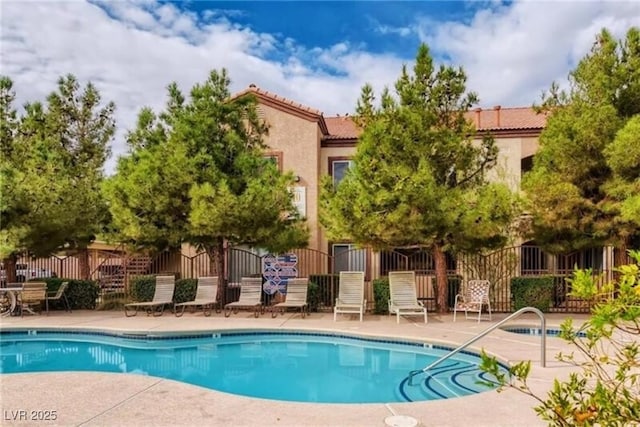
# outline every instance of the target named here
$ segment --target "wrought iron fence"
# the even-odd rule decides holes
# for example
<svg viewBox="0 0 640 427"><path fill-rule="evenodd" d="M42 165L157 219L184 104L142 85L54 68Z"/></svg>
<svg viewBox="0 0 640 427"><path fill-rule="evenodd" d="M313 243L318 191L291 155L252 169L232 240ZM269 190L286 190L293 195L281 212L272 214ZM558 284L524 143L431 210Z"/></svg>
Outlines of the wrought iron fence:
<svg viewBox="0 0 640 427"><path fill-rule="evenodd" d="M247 248L229 246L224 253L224 273L220 274L210 256L205 252L164 251L153 255L129 253L122 246L112 250L91 251L87 258L89 263L88 278L81 270L81 255L57 255L41 258L22 256L17 258L16 273L18 281L49 277L95 280L99 285L101 297L119 297L125 295L133 278L140 275L175 274L177 278L194 278L211 275L223 276L229 288L223 302L233 301L238 298L241 278L263 276L264 255ZM492 283L491 300L493 311L513 312L513 304L510 287L511 279L520 276L552 276L555 284L551 312L589 312L589 303L572 297L569 283L565 280L572 275L574 268L592 268L601 285L612 278L612 268L606 268L607 262L602 250L591 250L556 256L552 256L533 244L525 244L482 254L447 255L447 274L464 282L471 279L487 279ZM417 297L427 302L430 309L435 308L435 263L428 249L417 247L375 252L370 249L342 248L333 254L311 249L297 249L290 252L296 256L297 277L309 277L314 286L314 307L320 310L331 310L339 290L339 271L364 271L366 280L366 298L371 309L374 301L372 283L376 278L386 276L389 271L411 270L416 271ZM282 297L278 292L272 292L272 288L266 285L263 301L267 306ZM6 282L6 274L3 269L1 279Z"/></svg>

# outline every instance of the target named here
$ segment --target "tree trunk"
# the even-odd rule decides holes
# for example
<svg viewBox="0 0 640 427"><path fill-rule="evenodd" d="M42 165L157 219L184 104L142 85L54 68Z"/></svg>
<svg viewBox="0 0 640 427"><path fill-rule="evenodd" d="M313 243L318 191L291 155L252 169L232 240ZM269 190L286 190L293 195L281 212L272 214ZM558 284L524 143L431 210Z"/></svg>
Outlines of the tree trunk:
<svg viewBox="0 0 640 427"><path fill-rule="evenodd" d="M432 252L435 262L437 296L436 305L439 313L443 314L448 312L447 297L447 289L448 285L447 281L446 260L445 255L440 245L436 243L432 247Z"/></svg>
<svg viewBox="0 0 640 427"><path fill-rule="evenodd" d="M223 307L227 303L226 299L227 289L227 281L225 277L224 240L223 238L218 238L214 245L207 245L205 248L210 258L215 269L215 273L218 277L218 288L217 299Z"/></svg>
<svg viewBox="0 0 640 427"><path fill-rule="evenodd" d="M80 278L83 280L90 280L90 269L89 256L89 252L88 248L84 247L85 248L80 248L77 254L78 260Z"/></svg>
<svg viewBox="0 0 640 427"><path fill-rule="evenodd" d="M4 260L5 274L6 272L5 286L9 283L14 283L17 281L16 274L17 254L12 254Z"/></svg>

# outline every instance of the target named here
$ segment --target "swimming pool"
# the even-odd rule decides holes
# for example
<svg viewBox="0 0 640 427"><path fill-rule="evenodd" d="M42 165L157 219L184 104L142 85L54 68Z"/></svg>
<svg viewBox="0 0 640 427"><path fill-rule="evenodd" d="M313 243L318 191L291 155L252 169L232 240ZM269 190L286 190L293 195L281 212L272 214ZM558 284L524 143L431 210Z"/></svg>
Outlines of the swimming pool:
<svg viewBox="0 0 640 427"><path fill-rule="evenodd" d="M509 326L500 328L501 329L507 332L524 335L541 336L542 332L541 328L537 327L517 326ZM546 327L546 336L559 337L561 330L558 328L552 328ZM578 332L577 335L579 337L586 337L586 334L583 332Z"/></svg>
<svg viewBox="0 0 640 427"><path fill-rule="evenodd" d="M489 379L477 368L479 357L470 353L460 353L438 366L431 373L415 376L416 387L408 384L407 376L410 371L424 367L449 351L449 347L398 340L384 340L326 333L283 331L260 331L212 332L170 336L106 332L31 330L29 331L0 331L0 374L52 371L102 371L157 376L234 394L269 399L325 403L378 403L420 401L450 398L482 392L491 389L476 382Z"/></svg>

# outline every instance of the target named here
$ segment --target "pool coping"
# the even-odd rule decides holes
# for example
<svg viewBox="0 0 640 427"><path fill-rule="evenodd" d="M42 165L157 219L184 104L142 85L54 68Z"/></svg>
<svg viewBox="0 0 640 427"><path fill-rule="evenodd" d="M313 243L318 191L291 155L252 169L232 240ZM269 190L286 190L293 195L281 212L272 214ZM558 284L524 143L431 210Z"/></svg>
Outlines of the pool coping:
<svg viewBox="0 0 640 427"><path fill-rule="evenodd" d="M76 373L13 374L0 377L0 384L3 394L3 409L39 405L55 406L66 416L55 425L138 425L142 423L157 425L191 425L201 423L212 425L336 426L384 425L385 416L404 414L418 419L424 426L456 426L466 424L494 426L520 426L543 425L533 411L535 401L513 390L496 393L491 391L453 399L405 403L379 404L323 404L295 402L281 402L256 398L241 397L172 381L124 374ZM156 335L160 333L178 334L186 332L268 330L316 331L351 336L439 343L453 347L500 320L499 314L493 322L452 321L451 315L431 315L428 324L404 320L399 324L386 316L367 315L363 323L351 320L333 322L331 314L316 314L304 320L292 313L273 319L239 316L232 321L221 318L186 317L142 318L133 322L116 313L74 313L72 317L58 312L48 318L37 316L0 322L0 330L60 329L120 331ZM515 334L498 329L469 348L475 352L484 349L489 354L499 356L499 360L510 363L526 358L532 360L532 385L539 390L551 389L555 377L568 375L567 366L553 362L545 369L538 367L539 337ZM562 350L560 340L555 340L548 352ZM76 401L89 398L89 404L78 407ZM43 382L47 384L47 391L37 392ZM559 324L565 316L555 316Z"/></svg>

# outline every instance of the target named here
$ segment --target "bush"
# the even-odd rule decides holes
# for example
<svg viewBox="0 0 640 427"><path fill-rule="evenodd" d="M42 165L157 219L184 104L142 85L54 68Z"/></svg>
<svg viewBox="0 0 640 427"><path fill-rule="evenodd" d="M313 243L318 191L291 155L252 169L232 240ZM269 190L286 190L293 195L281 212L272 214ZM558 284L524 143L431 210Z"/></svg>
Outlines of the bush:
<svg viewBox="0 0 640 427"><path fill-rule="evenodd" d="M572 287L571 296L593 303L590 318L583 324L574 326L573 319L568 318L561 324L559 337L572 345L573 350L557 354L556 360L578 368L563 380L556 379L545 397L539 391L531 389L528 383L531 371L531 361L518 362L509 367L509 374L502 373L498 360L483 353L480 369L487 373L482 383L498 387L498 393L506 388L511 388L532 397L538 404L534 409L541 419L554 426L637 426L640 412L640 372L638 368L640 333L640 251L629 251L632 263L615 268L618 275L616 282L600 286L600 277L594 276L592 270L576 270L568 281ZM553 283L553 277L549 277L547 281ZM528 282L520 280L520 285Z"/></svg>
<svg viewBox="0 0 640 427"><path fill-rule="evenodd" d="M47 291L48 295L53 295L64 281L68 282L68 286L65 294L72 310L77 309L95 309L99 291L99 286L95 281L58 278L46 278L34 280L40 282L44 281L47 285ZM58 307L63 308L63 302L59 301L50 301L50 309L54 309Z"/></svg>
<svg viewBox="0 0 640 427"><path fill-rule="evenodd" d="M309 281L317 286L317 302L316 311L321 304L327 307L332 307L334 303L334 299L337 298L339 282L339 275L335 274L323 274L319 275L309 275Z"/></svg>
<svg viewBox="0 0 640 427"><path fill-rule="evenodd" d="M188 301L195 299L197 287L197 279L181 279L176 281L176 286L173 301L176 303L180 303Z"/></svg>
<svg viewBox="0 0 640 427"><path fill-rule="evenodd" d="M374 305L374 314L388 314L388 307L390 295L389 284L388 276L383 278L374 279L373 283Z"/></svg>
<svg viewBox="0 0 640 427"><path fill-rule="evenodd" d="M138 276L131 280L130 285L130 292L132 299L138 302L152 301L155 291L155 276L151 275L145 276ZM176 281L173 299L174 303L180 303L193 300L195 298L197 286L197 279L181 279Z"/></svg>
<svg viewBox="0 0 640 427"><path fill-rule="evenodd" d="M143 302L152 301L155 290L155 276L151 275L147 275L145 276L137 276L131 279L129 285L130 289L129 289L131 297L134 301L139 302Z"/></svg>
<svg viewBox="0 0 640 427"><path fill-rule="evenodd" d="M511 279L511 292L514 303L514 309L518 310L524 307L534 307L544 312L548 312L552 305L555 287L555 279L551 276L544 276L542 277L515 277Z"/></svg>
<svg viewBox="0 0 640 427"><path fill-rule="evenodd" d="M309 312L317 312L320 304L320 297L319 286L315 282L309 281L307 298L308 308Z"/></svg>

